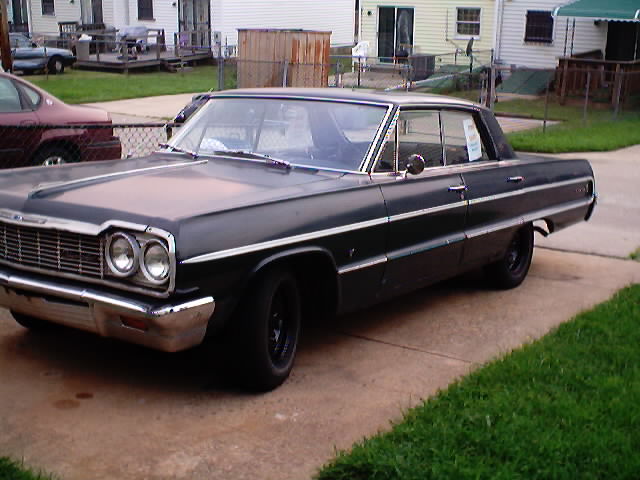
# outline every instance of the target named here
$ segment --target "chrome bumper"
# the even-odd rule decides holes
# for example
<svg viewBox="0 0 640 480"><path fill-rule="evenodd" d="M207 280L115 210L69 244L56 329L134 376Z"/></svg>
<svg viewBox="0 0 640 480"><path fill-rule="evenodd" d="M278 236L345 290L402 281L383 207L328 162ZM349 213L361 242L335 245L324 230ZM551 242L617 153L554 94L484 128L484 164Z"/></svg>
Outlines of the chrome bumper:
<svg viewBox="0 0 640 480"><path fill-rule="evenodd" d="M102 336L116 338L129 342L168 352L183 350L201 343L204 338L209 320L215 309L215 300L211 297L205 297L178 304L166 304L133 300L126 297L74 285L61 280L47 280L37 279L26 274L18 273L0 267L0 305L14 311L59 324L92 332Z"/></svg>

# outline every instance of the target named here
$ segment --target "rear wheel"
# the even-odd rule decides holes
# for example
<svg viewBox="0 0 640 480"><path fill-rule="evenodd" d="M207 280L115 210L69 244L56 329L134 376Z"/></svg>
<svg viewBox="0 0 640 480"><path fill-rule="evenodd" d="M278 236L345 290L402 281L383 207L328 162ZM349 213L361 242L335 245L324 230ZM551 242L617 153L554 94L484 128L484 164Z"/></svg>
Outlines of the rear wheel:
<svg viewBox="0 0 640 480"><path fill-rule="evenodd" d="M51 327L51 323L32 316L21 313L11 310L10 312L13 317L19 325L30 330L44 330Z"/></svg>
<svg viewBox="0 0 640 480"><path fill-rule="evenodd" d="M65 66L61 58L59 57L53 57L48 61L47 66L48 72L51 74L62 74L64 71Z"/></svg>
<svg viewBox="0 0 640 480"><path fill-rule="evenodd" d="M76 161L76 156L64 147L58 146L49 146L51 147L46 147L37 152L34 156L31 164L34 166L51 166L60 165Z"/></svg>
<svg viewBox="0 0 640 480"><path fill-rule="evenodd" d="M485 267L485 272L494 285L499 288L508 289L516 287L523 282L528 272L532 259L534 242L533 235L533 226L529 223L515 233L503 258Z"/></svg>
<svg viewBox="0 0 640 480"><path fill-rule="evenodd" d="M259 391L271 390L282 384L288 377L292 369L297 348L301 321L299 289L295 277L289 271L277 269L267 272L250 289L236 315L233 327L235 362L235 380L242 386Z"/></svg>

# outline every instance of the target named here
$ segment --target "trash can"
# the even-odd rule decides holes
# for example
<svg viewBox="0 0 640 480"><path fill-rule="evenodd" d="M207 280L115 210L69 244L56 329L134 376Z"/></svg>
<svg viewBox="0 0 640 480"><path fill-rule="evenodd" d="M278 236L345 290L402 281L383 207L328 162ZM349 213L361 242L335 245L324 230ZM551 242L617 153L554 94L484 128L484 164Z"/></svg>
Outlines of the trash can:
<svg viewBox="0 0 640 480"><path fill-rule="evenodd" d="M84 34L80 36L76 45L76 56L78 61L88 61L90 56L90 44L92 37L88 35Z"/></svg>

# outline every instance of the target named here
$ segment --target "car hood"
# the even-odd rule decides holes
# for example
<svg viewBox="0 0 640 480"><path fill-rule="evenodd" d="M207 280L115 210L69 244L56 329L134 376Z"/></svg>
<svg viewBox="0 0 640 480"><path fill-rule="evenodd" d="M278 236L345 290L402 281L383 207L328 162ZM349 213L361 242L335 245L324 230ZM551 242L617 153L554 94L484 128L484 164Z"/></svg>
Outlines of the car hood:
<svg viewBox="0 0 640 480"><path fill-rule="evenodd" d="M182 220L194 217L318 193L339 188L346 188L369 177L360 175L347 175L351 180L339 181L345 174L301 168L288 169L245 160L213 158L206 160L193 160L186 156L175 154L155 154L147 158L81 164L8 170L0 173L0 207L25 213L58 217L98 224L111 220L129 221L174 231Z"/></svg>

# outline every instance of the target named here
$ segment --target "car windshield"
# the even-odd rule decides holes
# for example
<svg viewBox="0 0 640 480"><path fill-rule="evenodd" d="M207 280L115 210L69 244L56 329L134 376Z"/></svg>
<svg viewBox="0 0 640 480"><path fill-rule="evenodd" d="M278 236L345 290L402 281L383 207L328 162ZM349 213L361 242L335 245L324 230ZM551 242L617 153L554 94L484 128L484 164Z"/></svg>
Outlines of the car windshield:
<svg viewBox="0 0 640 480"><path fill-rule="evenodd" d="M266 156L296 165L354 171L358 170L370 147L386 113L386 107L333 101L259 98L218 98L213 99L181 128L181 132L170 142L170 146L199 155L252 153L257 155L242 155L242 158L254 158L258 156Z"/></svg>

